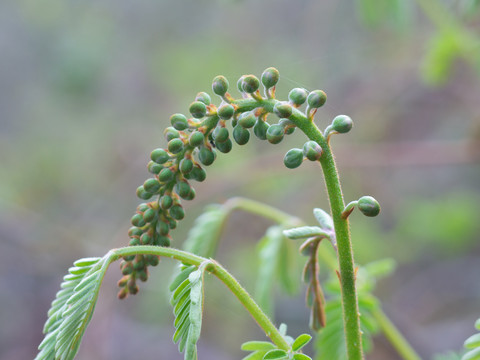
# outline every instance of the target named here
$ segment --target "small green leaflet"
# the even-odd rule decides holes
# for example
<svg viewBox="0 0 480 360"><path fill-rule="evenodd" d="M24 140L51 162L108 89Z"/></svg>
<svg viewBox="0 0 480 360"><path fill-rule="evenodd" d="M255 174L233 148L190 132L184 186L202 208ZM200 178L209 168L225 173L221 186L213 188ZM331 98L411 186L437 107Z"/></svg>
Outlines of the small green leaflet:
<svg viewBox="0 0 480 360"><path fill-rule="evenodd" d="M184 352L184 360L197 360L197 343L200 336L202 320L203 306L203 280L205 268L208 263L203 263L196 270L195 266L184 267L171 284L170 289L172 292L171 303L174 307L174 312L175 318L174 325L176 329L175 333L173 337L173 341L178 344L180 352Z"/></svg>
<svg viewBox="0 0 480 360"><path fill-rule="evenodd" d="M302 226L304 227L299 227L286 230L283 232L285 236L293 240L313 237L330 238L329 233L326 232L326 231L319 227L315 226Z"/></svg>
<svg viewBox="0 0 480 360"><path fill-rule="evenodd" d="M466 354L465 353L461 359L462 360L480 360L480 333L478 333L471 336L465 341L464 346L465 348L469 350ZM480 319L478 319L475 324L475 328L480 331Z"/></svg>
<svg viewBox="0 0 480 360"><path fill-rule="evenodd" d="M195 221L194 225L189 232L183 247L185 250L206 258L214 257L223 228L229 212L225 208L217 204L209 205L205 210Z"/></svg>
<svg viewBox="0 0 480 360"><path fill-rule="evenodd" d="M319 223L321 228L325 230L328 230L333 231L334 227L333 221L331 217L328 213L323 210L319 208L315 208L313 211L314 215L316 219Z"/></svg>
<svg viewBox="0 0 480 360"><path fill-rule="evenodd" d="M292 350L294 351L298 351L311 341L312 337L311 335L307 334L301 334L301 335L297 337L294 341L292 345Z"/></svg>
<svg viewBox="0 0 480 360"><path fill-rule="evenodd" d="M64 278L61 288L52 304L51 308L48 313L48 319L44 328L45 338L39 346L40 351L34 360L72 360L76 355L86 328L91 319L98 296L99 289L107 269L113 258L112 254L108 253L104 258L89 258L81 259L75 262L73 267L69 269L69 273Z"/></svg>
<svg viewBox="0 0 480 360"><path fill-rule="evenodd" d="M272 360L287 359L288 357L287 351L279 349L273 349L275 350L271 350L264 355L263 360Z"/></svg>

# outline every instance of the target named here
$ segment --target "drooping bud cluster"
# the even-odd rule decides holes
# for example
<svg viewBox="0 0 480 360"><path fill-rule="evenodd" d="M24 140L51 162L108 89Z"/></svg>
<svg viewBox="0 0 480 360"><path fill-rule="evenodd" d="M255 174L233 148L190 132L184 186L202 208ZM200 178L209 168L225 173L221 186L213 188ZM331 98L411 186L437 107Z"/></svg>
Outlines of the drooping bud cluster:
<svg viewBox="0 0 480 360"><path fill-rule="evenodd" d="M167 144L165 148L158 148L152 151L147 168L152 176L137 188L137 196L146 202L139 205L131 220L132 227L129 231L130 246L143 245L170 246L171 240L170 232L185 215L181 200L193 200L196 192L191 185L192 180L203 182L206 178L205 166L210 166L215 161L218 151L222 153L230 153L234 142L240 145L246 145L251 137L251 131L258 138L274 144L281 142L286 135L292 134L296 127L295 120L301 118L308 122L315 110L326 102L326 94L319 89L308 93L305 89L297 88L290 91L287 102L275 100L275 87L279 80L279 72L274 68L268 68L263 73L260 80L255 75L244 75L237 81L237 89L242 95L241 99L236 100L229 93L229 81L223 76L216 76L212 83L212 91L222 99L218 107L212 103L210 96L205 92L198 93L189 107L190 116L178 113L170 117L170 126L165 129L164 134ZM158 264L159 258L154 256L137 255L123 258L121 269L124 276L119 282L121 298L138 291L137 279L144 281L148 278L148 266ZM319 160L322 154L322 148L315 141L309 141L300 149L293 149L288 152L284 161L287 168L296 168L306 159L313 161ZM278 123L271 124L267 123L267 116L272 113L279 117ZM299 107L306 103L306 113L300 112ZM261 83L264 88L264 96L259 92ZM346 125L339 126L338 133L343 131ZM231 121L231 130L227 125Z"/></svg>

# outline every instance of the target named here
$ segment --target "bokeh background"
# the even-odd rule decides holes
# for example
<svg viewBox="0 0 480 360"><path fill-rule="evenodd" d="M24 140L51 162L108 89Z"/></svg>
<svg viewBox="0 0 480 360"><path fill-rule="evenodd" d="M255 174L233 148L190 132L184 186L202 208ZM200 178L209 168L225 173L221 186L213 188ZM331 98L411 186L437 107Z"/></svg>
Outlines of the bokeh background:
<svg viewBox="0 0 480 360"><path fill-rule="evenodd" d="M386 311L425 360L436 354L460 350L464 339L473 333L473 323L480 315L480 220L480 107L479 2L474 0L323 1L251 0L128 1L124 0L4 0L0 2L0 358L4 360L30 359L35 356L47 310L66 270L76 258L101 255L128 242L127 229L137 203L135 188L147 178L146 164L151 149L167 144L162 133L173 112L186 112L197 91L210 91L212 77L223 73L233 85L244 72L259 75L269 65L280 69L279 97L285 98L291 88L324 89L329 99L315 119L324 128L336 114L348 114L356 121L352 133L332 139L347 201L373 194L383 206L381 216L372 220L355 213L350 217L357 263L388 257L397 260L397 272L379 283L376 292ZM236 146L229 156L221 155L209 171L207 182L196 185L197 199L186 204L187 216L173 236L178 247L193 222L208 203L224 201L233 195L258 199L313 223L312 207L328 207L321 174L315 165L307 162L294 172L283 167L283 155L289 148L302 146L304 139L296 133L275 146L254 139L245 147ZM174 264L164 260L138 294L123 301L116 300L117 265L108 272L94 316L77 359L183 359L171 342L173 317L166 292ZM240 342L263 337L255 324L220 283L209 281L199 354L201 359L241 359ZM270 223L239 212L228 223L218 258L252 291L255 274L254 248ZM293 335L305 331L308 315L302 295L290 297L277 293L276 322L286 321ZM380 335L370 359L398 359L397 355Z"/></svg>

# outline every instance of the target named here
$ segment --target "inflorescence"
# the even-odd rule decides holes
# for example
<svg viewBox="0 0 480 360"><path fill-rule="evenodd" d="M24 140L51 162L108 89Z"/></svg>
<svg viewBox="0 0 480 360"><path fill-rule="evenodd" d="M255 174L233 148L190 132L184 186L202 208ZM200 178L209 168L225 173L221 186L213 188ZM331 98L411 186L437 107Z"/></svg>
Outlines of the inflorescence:
<svg viewBox="0 0 480 360"><path fill-rule="evenodd" d="M231 151L234 142L244 146L250 139L252 130L256 137L274 144L281 142L285 136L294 132L296 125L290 119L300 106L307 104L302 116L312 120L317 109L326 103L326 94L320 90L310 91L298 87L290 91L287 102L275 100L275 88L279 78L279 72L274 68L268 68L263 73L260 80L253 75L243 75L236 84L242 99L235 99L228 93L229 83L224 76L215 77L212 84L212 91L222 99L220 106L212 104L210 96L205 92L199 92L189 107L190 117L177 113L170 117L171 126L163 132L168 143L167 147L153 150L147 167L152 176L136 189L137 196L146 202L140 204L131 219L132 226L128 232L131 246L144 245L170 246L171 240L170 232L185 215L181 200L192 200L195 196L195 191L191 184L192 179L202 183L206 178L205 167L210 165L216 160L217 152L226 153ZM138 292L137 280L146 281L148 277L148 265L158 265L159 257L151 255L126 256L121 263L121 270L124 276L119 282L120 291L118 296L122 298ZM307 141L301 149L290 149L284 157L285 166L292 169L300 166L304 160L317 161L322 157L322 148L314 141ZM344 133L349 131L353 124L349 116L341 115L335 118L325 131L327 137L334 133ZM267 116L273 112L279 119L276 124L267 123ZM264 88L263 96L259 91L261 82ZM233 129L229 131L226 124L230 122Z"/></svg>

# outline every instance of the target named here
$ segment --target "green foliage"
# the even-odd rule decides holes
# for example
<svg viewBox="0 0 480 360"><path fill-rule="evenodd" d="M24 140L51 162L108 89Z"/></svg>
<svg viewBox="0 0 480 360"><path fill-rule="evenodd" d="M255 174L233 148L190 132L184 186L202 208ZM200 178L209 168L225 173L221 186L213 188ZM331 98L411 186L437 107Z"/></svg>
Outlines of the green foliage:
<svg viewBox="0 0 480 360"><path fill-rule="evenodd" d="M273 302L274 298L273 293L274 286L278 280L283 288L290 293L294 292L298 287L296 285L297 281L291 277L295 273L296 263L295 256L290 247L288 241L283 234L281 226L276 225L268 228L265 235L260 241L258 245L258 261L259 267L256 285L255 297L263 310L270 315L273 313Z"/></svg>
<svg viewBox="0 0 480 360"><path fill-rule="evenodd" d="M170 286L170 291L172 292L171 303L174 308L175 319L174 324L176 330L172 340L179 345L179 352L184 352L184 360L197 360L197 349L196 344L200 336L203 308L203 278L206 265L206 262L197 268L194 266L184 267L174 280Z"/></svg>
<svg viewBox="0 0 480 360"><path fill-rule="evenodd" d="M39 346L39 353L34 360L72 360L76 355L86 328L92 316L98 296L99 289L106 271L111 261L111 256L109 252L104 258L87 258L76 261L73 266L69 270L69 274L65 276L61 285L61 289L57 294L48 313L48 319L44 327L45 338Z"/></svg>
<svg viewBox="0 0 480 360"><path fill-rule="evenodd" d="M241 349L245 351L250 351L253 352L242 359L244 360L273 360L277 359L310 360L312 358L300 352L302 348L309 343L312 338L309 334L301 334L295 339L287 335L286 334L286 325L281 323L279 330L289 345L289 350L280 349L270 342L260 341L250 341L242 344Z"/></svg>
<svg viewBox="0 0 480 360"><path fill-rule="evenodd" d="M478 333L471 336L465 341L464 346L468 351L466 354L462 356L461 360L479 360L480 358L480 333ZM475 324L475 328L480 331L480 317L476 322Z"/></svg>
<svg viewBox="0 0 480 360"><path fill-rule="evenodd" d="M186 240L183 246L185 250L203 257L209 258L215 256L219 240L229 212L229 211L220 205L213 204L206 207L204 211L195 221L194 225L189 232Z"/></svg>

